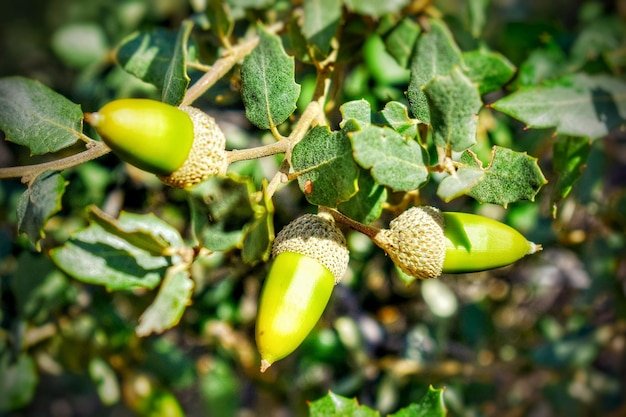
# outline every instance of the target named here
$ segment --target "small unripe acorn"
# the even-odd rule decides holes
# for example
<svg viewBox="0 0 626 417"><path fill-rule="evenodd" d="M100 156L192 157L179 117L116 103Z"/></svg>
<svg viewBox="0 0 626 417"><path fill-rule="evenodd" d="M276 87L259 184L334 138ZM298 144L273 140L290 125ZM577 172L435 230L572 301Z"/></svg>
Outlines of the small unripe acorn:
<svg viewBox="0 0 626 417"><path fill-rule="evenodd" d="M306 214L293 221L280 231L276 237L272 250L273 261L269 274L264 283L260 300L256 326L256 342L261 358L261 372L265 371L272 363L289 355L301 344L317 323L329 301L334 285L340 281L348 266L349 255L344 236L335 224L332 216L321 213L318 215Z"/></svg>
<svg viewBox="0 0 626 417"><path fill-rule="evenodd" d="M541 246L528 241L517 231L511 227L495 220L473 214L450 212L442 212L432 207L412 207L390 222L390 229L382 229L373 238L374 242L385 250L395 264L405 273L419 279L434 278L443 273L477 272L500 267L513 263L525 256L541 250Z"/></svg>
<svg viewBox="0 0 626 417"><path fill-rule="evenodd" d="M179 108L156 100L131 98L115 100L105 105L97 112L85 114L85 119L95 128L105 143L123 160L141 169L155 174L165 183L173 187L184 188L194 185L211 176L224 173L226 169L225 137L214 119L197 108L185 106Z"/></svg>

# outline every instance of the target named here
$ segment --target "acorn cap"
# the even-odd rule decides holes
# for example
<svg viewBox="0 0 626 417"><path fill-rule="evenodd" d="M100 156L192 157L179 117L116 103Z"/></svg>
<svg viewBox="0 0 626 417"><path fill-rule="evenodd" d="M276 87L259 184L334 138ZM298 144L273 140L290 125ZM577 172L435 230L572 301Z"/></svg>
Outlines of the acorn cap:
<svg viewBox="0 0 626 417"><path fill-rule="evenodd" d="M193 123L194 129L194 140L190 151L186 160L183 165L169 175L158 175L159 179L169 186L180 188L186 188L196 184L206 179L211 176L225 173L227 168L226 154L225 149L225 137L221 129L213 118L201 110L190 106L184 106L179 108L189 115Z"/></svg>
<svg viewBox="0 0 626 417"><path fill-rule="evenodd" d="M382 229L373 239L378 246L385 250L394 263L405 273L419 279L435 278L441 275L446 252L446 242L444 234L444 218L440 211L433 207L424 206L420 207L413 207L407 210L390 222L389 229Z"/></svg>
<svg viewBox="0 0 626 417"><path fill-rule="evenodd" d="M306 214L296 219L283 228L277 235L272 248L272 256L276 257L283 252L295 252L316 259L332 273L335 279L335 284L339 283L347 269L349 260L349 253L344 235L335 224L334 220L331 216L324 213L317 214Z"/></svg>

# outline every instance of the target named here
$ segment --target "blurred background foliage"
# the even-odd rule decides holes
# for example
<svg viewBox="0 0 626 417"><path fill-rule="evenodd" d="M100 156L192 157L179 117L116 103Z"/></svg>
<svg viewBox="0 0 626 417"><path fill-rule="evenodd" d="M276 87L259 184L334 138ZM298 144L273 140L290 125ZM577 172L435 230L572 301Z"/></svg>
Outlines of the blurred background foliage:
<svg viewBox="0 0 626 417"><path fill-rule="evenodd" d="M166 415L208 416L307 415L307 403L331 391L353 397L385 414L420 399L430 384L445 388L445 402L452 416L626 416L626 135L621 129L593 142L580 179L552 219L551 184L552 146L557 139L551 130L527 130L519 123L487 109L481 117L478 152L488 152L494 143L536 156L550 183L534 202L513 203L507 210L461 198L446 204L435 198L436 183L420 190L420 198L445 210L473 211L508 222L545 250L510 267L472 275L449 276L405 286L390 261L361 234L348 233L351 257L349 277L337 288L322 321L300 349L261 375L253 336L258 293L268 265L243 265L237 251L215 254L194 265L195 295L179 325L160 336L138 338L133 331L138 317L155 295L144 291L107 293L102 287L85 285L67 277L16 232L15 204L24 187L19 181L0 181L0 412L18 416L97 416ZM113 65L113 48L134 31L159 27L175 30L190 15L201 25L202 0L167 0L25 0L0 3L0 76L19 75L39 80L90 111L119 96L154 96L155 90ZM472 50L481 41L508 57L520 70L512 85L537 83L571 64L588 71L623 76L626 63L626 1L548 1L492 0L479 42L469 32L466 1L443 0L434 2L454 32L458 45ZM153 212L183 232L189 229L186 199L180 191L164 188L150 176L125 168L110 154L65 173L70 182L63 199L63 210L47 224L44 251L67 239L68 234L86 225L85 207L89 204L138 212ZM356 37L354 55L365 53L363 62L349 67L337 97L338 103L366 97L378 110L390 99L402 101L408 79L401 71L386 79L376 67L380 50ZM265 139L246 122L234 76L226 78L197 103L220 121L231 146L251 146ZM293 183L275 195L276 230L310 207ZM279 160L269 158L234 165L239 174L252 177L257 185L277 169ZM0 142L0 167L33 163L23 149L5 141ZM234 31L242 34L263 10L250 8L239 17ZM202 62L213 62L217 41L204 34L200 51ZM305 91L311 80L304 69L296 71ZM503 94L499 91L484 101L492 102ZM349 22L358 33L359 20Z"/></svg>

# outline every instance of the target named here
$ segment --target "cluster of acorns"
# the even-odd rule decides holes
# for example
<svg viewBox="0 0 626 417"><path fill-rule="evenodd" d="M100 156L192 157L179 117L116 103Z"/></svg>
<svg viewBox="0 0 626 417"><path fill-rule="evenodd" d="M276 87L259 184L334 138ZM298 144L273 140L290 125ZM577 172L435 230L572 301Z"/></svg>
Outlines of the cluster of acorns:
<svg viewBox="0 0 626 417"><path fill-rule="evenodd" d="M339 283L348 267L349 255L344 235L329 212L306 214L294 220L278 233L272 248L273 263L262 290L256 326L256 341L261 357L261 371L265 371L271 364L293 352L302 342L317 323L328 303L334 286ZM225 137L214 120L201 110L190 107L179 108L151 100L137 99L124 99L111 102L95 113L86 113L85 118L98 132L109 147L122 159L144 170L154 173L168 185L183 188L191 186L213 175L226 173ZM466 213L442 212L432 207L412 207L390 222L388 229L379 229L371 239L384 250L402 272L418 279L435 278L442 274L481 271L508 265L542 248L528 241L513 228L485 217Z"/></svg>

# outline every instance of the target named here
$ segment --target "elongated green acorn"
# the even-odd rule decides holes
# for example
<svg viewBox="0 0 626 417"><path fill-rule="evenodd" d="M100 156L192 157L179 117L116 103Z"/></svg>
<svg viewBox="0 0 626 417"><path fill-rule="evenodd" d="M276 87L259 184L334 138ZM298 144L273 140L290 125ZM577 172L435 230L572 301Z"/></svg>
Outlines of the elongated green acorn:
<svg viewBox="0 0 626 417"><path fill-rule="evenodd" d="M260 300L256 326L256 343L261 356L261 373L277 361L292 353L303 341L317 323L329 301L334 285L339 282L347 269L349 256L345 238L334 222L332 216L322 214L318 215L306 214L296 219L279 232L272 248L273 262L268 276L264 284Z"/></svg>
<svg viewBox="0 0 626 417"><path fill-rule="evenodd" d="M525 256L541 250L541 246L528 241L516 230L505 224L479 215L451 212L442 212L432 207L413 207L400 215L390 223L389 229L382 229L373 239L376 244L384 249L397 266L406 274L421 279L434 278L443 273L477 272L500 267L513 263Z"/></svg>
<svg viewBox="0 0 626 417"><path fill-rule="evenodd" d="M115 100L105 105L97 112L85 114L85 118L98 132L106 144L123 160L143 170L154 173L165 183L173 187L184 188L191 186L213 175L224 173L226 169L225 138L221 130L213 118L196 108L187 106L178 108L155 100L130 98Z"/></svg>

